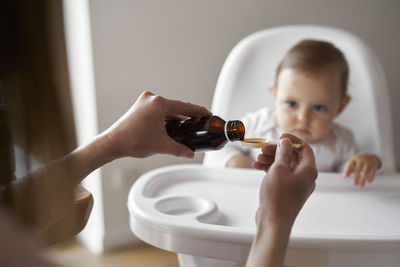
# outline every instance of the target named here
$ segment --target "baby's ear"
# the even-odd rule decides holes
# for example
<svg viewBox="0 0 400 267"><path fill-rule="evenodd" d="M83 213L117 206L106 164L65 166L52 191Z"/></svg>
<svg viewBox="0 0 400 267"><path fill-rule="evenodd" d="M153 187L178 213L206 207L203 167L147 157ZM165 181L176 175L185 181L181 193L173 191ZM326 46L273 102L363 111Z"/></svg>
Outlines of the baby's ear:
<svg viewBox="0 0 400 267"><path fill-rule="evenodd" d="M273 97L273 98L275 102L277 90L277 86L275 84L271 84L269 87L270 92Z"/></svg>
<svg viewBox="0 0 400 267"><path fill-rule="evenodd" d="M349 102L350 102L351 98L349 95L346 95L341 101L341 102L337 115L338 115L345 109Z"/></svg>

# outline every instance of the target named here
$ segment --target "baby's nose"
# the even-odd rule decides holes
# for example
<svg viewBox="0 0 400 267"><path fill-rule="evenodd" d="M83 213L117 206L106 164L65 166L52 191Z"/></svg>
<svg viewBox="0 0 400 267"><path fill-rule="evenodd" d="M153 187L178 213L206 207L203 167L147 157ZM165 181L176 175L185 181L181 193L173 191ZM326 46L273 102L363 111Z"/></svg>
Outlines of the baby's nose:
<svg viewBox="0 0 400 267"><path fill-rule="evenodd" d="M309 122L311 119L311 113L308 108L307 110L306 108L304 109L299 110L298 115L297 113L297 117L298 121L305 123L309 123Z"/></svg>

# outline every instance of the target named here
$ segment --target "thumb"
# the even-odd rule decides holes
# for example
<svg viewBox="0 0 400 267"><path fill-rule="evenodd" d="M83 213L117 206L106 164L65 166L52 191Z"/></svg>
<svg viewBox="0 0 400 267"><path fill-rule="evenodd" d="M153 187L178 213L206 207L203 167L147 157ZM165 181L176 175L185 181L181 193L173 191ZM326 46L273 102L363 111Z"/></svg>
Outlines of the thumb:
<svg viewBox="0 0 400 267"><path fill-rule="evenodd" d="M181 157L192 158L194 157L194 152L188 147L178 142L177 142L171 138L167 138L164 142L164 149L163 153L164 153Z"/></svg>
<svg viewBox="0 0 400 267"><path fill-rule="evenodd" d="M293 149L292 144L290 140L286 138L284 138L280 140L276 150L275 161L277 163L279 163L285 166L289 166L291 159L293 151Z"/></svg>

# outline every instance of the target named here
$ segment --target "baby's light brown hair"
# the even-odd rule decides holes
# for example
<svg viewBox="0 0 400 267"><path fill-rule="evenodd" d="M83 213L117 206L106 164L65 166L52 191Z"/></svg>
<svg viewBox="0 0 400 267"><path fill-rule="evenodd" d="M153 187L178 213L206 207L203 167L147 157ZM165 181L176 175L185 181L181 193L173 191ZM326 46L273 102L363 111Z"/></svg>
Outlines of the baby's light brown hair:
<svg viewBox="0 0 400 267"><path fill-rule="evenodd" d="M329 42L317 40L311 40L307 39L302 41L301 41L295 45L288 51L280 62L277 68L275 78L275 84L277 85L279 75L283 70L288 68L313 72L327 66L333 66L338 68L340 72L341 97L345 97L347 92L347 86L349 74L349 69L348 64L344 55L339 49Z"/></svg>

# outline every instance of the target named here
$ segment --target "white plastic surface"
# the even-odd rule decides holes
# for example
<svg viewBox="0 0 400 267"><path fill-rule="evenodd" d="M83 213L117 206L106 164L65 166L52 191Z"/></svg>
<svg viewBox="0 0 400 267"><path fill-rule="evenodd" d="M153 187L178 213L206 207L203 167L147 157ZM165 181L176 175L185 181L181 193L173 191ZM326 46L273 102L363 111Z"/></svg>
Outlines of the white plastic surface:
<svg viewBox="0 0 400 267"><path fill-rule="evenodd" d="M255 231L254 215L258 206L259 186L264 175L261 171L246 169L217 169L196 165L175 165L154 170L141 176L131 189L128 200L131 228L137 237L154 246L181 254L192 255L201 258L215 258L223 261L242 262L246 260ZM311 196L300 213L294 225L290 239L288 257L295 255L297 250L319 251L317 256L307 258L308 266L312 266L313 259L325 262L317 266L359 266L354 262L350 265L344 264L357 254L357 262L363 262L361 266L375 266L363 263L378 252L385 259L399 263L399 265L385 265L383 261L381 266L400 266L400 175L396 174L378 176L373 184L368 184L365 189L352 186L351 180L347 180L334 173L320 173L315 191ZM296 263L302 261L297 256ZM321 253L328 255L321 258ZM330 265L328 261L336 263Z"/></svg>
<svg viewBox="0 0 400 267"><path fill-rule="evenodd" d="M356 36L343 30L325 26L307 25L293 25L267 29L252 34L240 41L233 49L226 60L219 76L214 95L212 106L213 113L227 120L238 119L247 113L255 111L264 106L273 107L273 102L269 90L269 85L273 83L277 65L287 51L297 42L304 39L315 39L329 41L339 48L345 55L349 64L350 70L348 89L352 100L346 109L338 118L338 122L352 130L360 148L364 152L370 152L380 155L383 162L386 173L395 171L390 105L386 79L380 63L378 59L363 41ZM215 152L207 152L203 163L208 166L215 166Z"/></svg>

